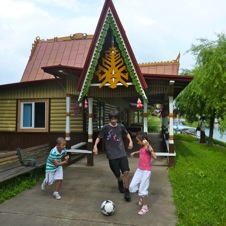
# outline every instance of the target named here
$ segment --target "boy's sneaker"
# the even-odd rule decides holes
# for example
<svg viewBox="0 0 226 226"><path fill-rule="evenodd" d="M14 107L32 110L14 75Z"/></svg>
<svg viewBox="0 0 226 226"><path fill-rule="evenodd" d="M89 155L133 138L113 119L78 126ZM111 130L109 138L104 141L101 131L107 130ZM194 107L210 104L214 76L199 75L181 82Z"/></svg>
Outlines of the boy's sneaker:
<svg viewBox="0 0 226 226"><path fill-rule="evenodd" d="M54 196L57 200L61 199L61 197L58 192L54 192L53 194L53 198Z"/></svg>
<svg viewBox="0 0 226 226"><path fill-rule="evenodd" d="M43 183L41 185L41 189L44 190L45 190L45 187L46 185L44 180Z"/></svg>
<svg viewBox="0 0 226 226"><path fill-rule="evenodd" d="M119 181L118 182L118 189L120 193L124 193L124 189L123 180Z"/></svg>
<svg viewBox="0 0 226 226"><path fill-rule="evenodd" d="M130 194L129 189L125 189L124 196L125 200L129 202L130 200L131 202L131 198Z"/></svg>

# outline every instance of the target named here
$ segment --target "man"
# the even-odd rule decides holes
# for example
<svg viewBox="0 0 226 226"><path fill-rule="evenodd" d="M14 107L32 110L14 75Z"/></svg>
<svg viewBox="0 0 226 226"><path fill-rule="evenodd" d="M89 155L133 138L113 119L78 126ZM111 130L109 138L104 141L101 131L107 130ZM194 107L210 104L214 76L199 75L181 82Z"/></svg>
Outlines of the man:
<svg viewBox="0 0 226 226"><path fill-rule="evenodd" d="M205 116L201 116L203 117L200 117L199 123L200 133L200 143L206 143L205 138Z"/></svg>
<svg viewBox="0 0 226 226"><path fill-rule="evenodd" d="M119 113L117 110L112 110L109 114L109 118L110 122L102 127L95 142L93 149L94 154L98 155L98 150L97 146L100 141L100 139L104 139L105 148L108 160L109 160L109 165L111 170L117 179L118 183L118 188L121 193L124 193L124 197L126 201L130 201L131 199L129 189L129 172L130 170L127 156L123 140L122 133L124 133L129 141L129 145L128 148L131 149L133 148L133 143L130 135L123 124L118 123L118 119ZM121 174L125 175L124 176L124 183L121 177Z"/></svg>

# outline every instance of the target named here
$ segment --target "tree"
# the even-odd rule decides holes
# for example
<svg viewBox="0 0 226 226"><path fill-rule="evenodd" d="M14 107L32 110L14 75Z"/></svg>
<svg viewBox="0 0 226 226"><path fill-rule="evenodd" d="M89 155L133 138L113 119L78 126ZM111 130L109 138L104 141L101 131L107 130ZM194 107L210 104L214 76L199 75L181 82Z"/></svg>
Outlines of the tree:
<svg viewBox="0 0 226 226"><path fill-rule="evenodd" d="M212 145L214 122L215 118L222 120L225 118L226 106L226 94L225 90L226 80L226 36L223 34L217 34L217 40L213 41L210 41L206 39L198 39L200 43L198 46L193 44L188 52L191 52L196 58L196 63L194 68L192 71L194 78L192 82L186 88L178 97L176 100L178 109L179 109L180 113L185 115L191 121L197 120L197 116L205 115L207 120L209 121L210 129L209 139L208 144ZM221 131L226 130L226 124L221 122Z"/></svg>

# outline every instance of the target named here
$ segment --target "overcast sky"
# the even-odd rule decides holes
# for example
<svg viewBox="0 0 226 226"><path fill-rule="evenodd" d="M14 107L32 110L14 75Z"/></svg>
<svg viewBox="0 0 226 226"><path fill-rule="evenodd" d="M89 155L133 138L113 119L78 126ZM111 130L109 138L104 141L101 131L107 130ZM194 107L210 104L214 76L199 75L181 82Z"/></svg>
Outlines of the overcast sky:
<svg viewBox="0 0 226 226"><path fill-rule="evenodd" d="M226 0L119 0L113 0L114 5L125 30L128 38L132 47L138 63L169 61L176 59L179 52L181 53L180 64L180 69L191 69L195 62L195 58L186 52L191 46L191 44L198 44L197 38L206 38L210 40L216 40L219 33L226 33ZM68 36L75 33L81 33L94 34L97 23L105 0L5 0L1 2L0 12L0 85L4 84L20 82L21 78L29 57L35 39L38 35L41 39Z"/></svg>

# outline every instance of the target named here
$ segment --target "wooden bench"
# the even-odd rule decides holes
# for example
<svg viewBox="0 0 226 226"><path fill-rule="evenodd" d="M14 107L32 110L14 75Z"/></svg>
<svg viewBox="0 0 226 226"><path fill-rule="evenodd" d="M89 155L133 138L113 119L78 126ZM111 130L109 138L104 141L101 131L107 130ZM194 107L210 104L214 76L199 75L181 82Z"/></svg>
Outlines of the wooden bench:
<svg viewBox="0 0 226 226"><path fill-rule="evenodd" d="M50 150L48 143L43 145L39 145L34 147L23 149L18 148L17 151L12 151L0 153L0 182L1 182L17 177L17 176L31 172L35 172L35 177L37 180L38 176L38 168L44 166Z"/></svg>
<svg viewBox="0 0 226 226"><path fill-rule="evenodd" d="M35 177L37 180L38 176L38 169L45 166L46 162L47 159L50 151L50 147L48 143L45 144L36 146L23 149L18 148L17 151L18 157L20 162L22 166L27 167L35 167Z"/></svg>
<svg viewBox="0 0 226 226"><path fill-rule="evenodd" d="M90 165L89 162L90 162L89 157L89 155L93 153L92 151L83 149L77 149L84 146L88 143L84 142L81 142L76 144L72 146L71 145L71 149L67 149L67 152L71 154L83 154L87 155L87 166L93 166L93 164Z"/></svg>
<svg viewBox="0 0 226 226"><path fill-rule="evenodd" d="M85 142L81 142L76 144L72 146L71 145L71 149L77 149L81 147L86 145L88 143Z"/></svg>
<svg viewBox="0 0 226 226"><path fill-rule="evenodd" d="M26 168L20 164L18 156L16 151L10 151L8 152L0 153L0 183L13 178L22 174L24 174L30 171L31 170Z"/></svg>
<svg viewBox="0 0 226 226"><path fill-rule="evenodd" d="M49 154L50 150L49 144L48 143L46 144L40 145L23 149L18 148L17 151L18 157L21 164L22 165L28 167L41 167L45 165L46 163L47 158Z"/></svg>

